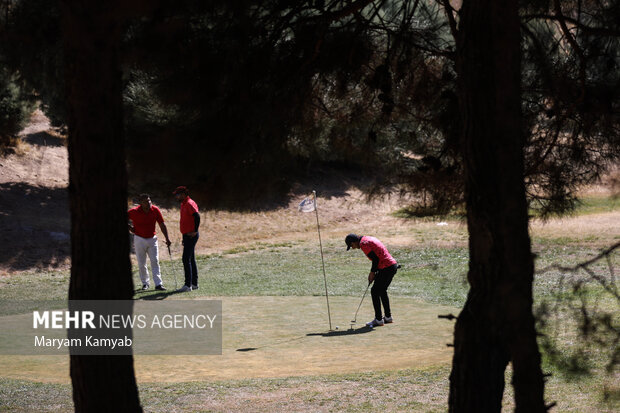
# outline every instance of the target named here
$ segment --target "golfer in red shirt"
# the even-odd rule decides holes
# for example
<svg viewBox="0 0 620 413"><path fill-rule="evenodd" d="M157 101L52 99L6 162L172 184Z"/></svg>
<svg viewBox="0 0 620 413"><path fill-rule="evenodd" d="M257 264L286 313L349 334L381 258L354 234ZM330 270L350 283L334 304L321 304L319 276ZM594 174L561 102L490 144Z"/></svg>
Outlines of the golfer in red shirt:
<svg viewBox="0 0 620 413"><path fill-rule="evenodd" d="M182 260L184 266L185 280L185 285L178 292L185 292L198 289L198 278L197 267L195 257L195 246L198 240L199 236L198 230L200 222L200 218L197 205L189 196L188 189L184 186L179 186L173 192L177 200L181 203L180 210L180 230L182 234L183 253Z"/></svg>
<svg viewBox="0 0 620 413"><path fill-rule="evenodd" d="M132 223L129 227L130 232L134 233L134 246L143 290L147 290L150 286L149 275L146 262L146 256L149 256L151 263L151 268L156 290L166 290L162 284L158 259L158 246L155 228L156 221L166 239L166 246L171 244L168 235L167 228L164 222L161 212L158 207L152 205L149 194L140 194L139 199L140 205L133 208L128 211L128 216Z"/></svg>
<svg viewBox="0 0 620 413"><path fill-rule="evenodd" d="M350 248L357 249L361 249L372 262L372 266L368 278L369 285L374 281L374 285L371 289L371 296L376 317L365 325L371 327L382 326L386 323L393 323L387 290L399 266L396 261L390 254L387 249L377 238L369 236L359 236L355 234L348 234L345 239L348 251ZM385 317L382 318L381 303L385 311Z"/></svg>

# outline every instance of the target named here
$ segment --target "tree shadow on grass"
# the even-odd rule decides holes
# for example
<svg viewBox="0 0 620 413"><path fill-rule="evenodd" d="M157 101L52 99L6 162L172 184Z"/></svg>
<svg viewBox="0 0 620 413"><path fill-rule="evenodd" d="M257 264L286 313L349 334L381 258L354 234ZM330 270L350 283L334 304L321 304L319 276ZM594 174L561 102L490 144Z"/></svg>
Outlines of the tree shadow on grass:
<svg viewBox="0 0 620 413"><path fill-rule="evenodd" d="M70 219L68 193L67 188L49 188L36 186L23 183L1 183L0 188L0 244L4 246L0 250L0 266L12 271L28 270L37 268L42 269L65 267L70 256Z"/></svg>
<svg viewBox="0 0 620 413"><path fill-rule="evenodd" d="M276 346L289 343L300 340L304 339L306 336L300 336L296 337L271 343L256 347L252 347L240 348L236 349L237 352L246 352L253 351L264 348Z"/></svg>
<svg viewBox="0 0 620 413"><path fill-rule="evenodd" d="M303 336L300 336L285 340L279 341L264 345L255 347L251 347L239 348L235 350L238 352L248 352L253 351L264 348L269 347L285 344L304 339L304 338L313 336L332 337L345 336L349 335L364 334L373 331L373 328L365 326L357 329L339 330L333 330L328 332L314 333L309 333Z"/></svg>

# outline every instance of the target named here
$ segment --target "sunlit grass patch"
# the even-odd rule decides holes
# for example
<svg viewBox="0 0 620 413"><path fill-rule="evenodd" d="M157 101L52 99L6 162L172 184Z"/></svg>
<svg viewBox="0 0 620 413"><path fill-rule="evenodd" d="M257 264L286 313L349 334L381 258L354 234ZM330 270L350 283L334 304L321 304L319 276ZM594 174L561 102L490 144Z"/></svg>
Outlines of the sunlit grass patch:
<svg viewBox="0 0 620 413"><path fill-rule="evenodd" d="M377 370L338 375L326 374L276 378L257 378L242 380L206 380L196 373L196 381L177 383L140 382L140 395L146 411L293 411L300 410L353 411L410 411L443 412L447 404L449 364L431 368L385 371ZM249 309L243 302L290 300L303 308L271 317L279 328L314 306L322 311L318 317L325 329L323 272L318 242L301 241L257 242L253 246L198 257L200 290L186 294L171 294L164 299L215 297L239 301L238 308ZM456 316L469 290L466 282L469 254L466 245L436 246L446 230L456 237L463 237L464 228L449 225L441 227L428 222L426 227L398 230L399 241L411 236L426 242L409 246L404 242L397 242L390 250L402 265L389 289L395 303L428 303L453 307ZM563 307L558 323L567 331L558 335L559 355L554 361L549 348L543 351L543 371L552 375L547 382L547 402L558 401L557 411L566 412L617 412L620 392L616 376L606 374L605 369L609 356L603 349L588 349L580 354L576 332L580 325L570 320L571 311L581 311L580 302L575 302L570 311ZM588 228L588 232L572 234L560 224L540 236L535 236L533 247L537 255L534 291L536 305L543 301L567 303L571 296L571 289L561 289L563 272L556 270L540 273L541 269L553 265L574 266L597 255L613 235L606 234L600 227ZM365 289L370 262L360 251L346 251L343 241L324 240L324 258L329 292L340 319L350 320ZM72 411L70 386L1 379L0 384L0 411L32 411L34 406L51 406L47 411ZM0 278L0 299L66 299L69 281L69 271L22 273ZM616 304L595 281L590 280L583 285L581 297L599 309L614 310ZM172 289L175 274L179 284L183 283L183 267L179 258L169 261L167 253L160 258L165 286ZM596 276L610 276L610 266L617 272L620 262L617 254L608 261L603 260L591 266ZM258 346L275 342L256 336L254 342L240 343L236 346ZM169 368L156 362L137 359L136 366L152 365L155 370ZM503 408L511 410L512 389L508 385ZM283 355L279 344L270 349L274 361ZM145 293L139 292L135 298L154 296L162 293L151 290ZM245 314L239 309L235 317L246 317L249 324L255 313ZM586 282L588 275L582 271L570 277ZM451 323L436 318L432 320L450 330ZM300 351L297 341L282 346ZM335 361L330 367L336 372L343 367ZM137 270L134 266L134 283L140 287ZM367 297L363 309L370 310L370 302ZM317 348L324 348L326 343L318 342ZM204 363L207 370L215 363ZM586 216L580 222L589 222Z"/></svg>
<svg viewBox="0 0 620 413"><path fill-rule="evenodd" d="M268 243L262 242L246 243L227 250L223 251L221 255L229 255L245 253L250 251L267 250L270 252L276 252L280 248L288 248L292 247L298 243L289 241L287 242Z"/></svg>
<svg viewBox="0 0 620 413"><path fill-rule="evenodd" d="M390 214L393 216L399 218L414 219L430 221L462 220L465 216L465 210L460 208L447 211L443 214L439 214L436 208L414 205L410 205L400 208Z"/></svg>
<svg viewBox="0 0 620 413"><path fill-rule="evenodd" d="M0 278L0 300L11 300L15 301L22 300L60 300L67 299L68 295L70 272L67 270L63 271L35 271L18 273Z"/></svg>
<svg viewBox="0 0 620 413"><path fill-rule="evenodd" d="M620 209L620 197L608 196L591 196L580 199L575 213L583 215L603 213L615 211Z"/></svg>

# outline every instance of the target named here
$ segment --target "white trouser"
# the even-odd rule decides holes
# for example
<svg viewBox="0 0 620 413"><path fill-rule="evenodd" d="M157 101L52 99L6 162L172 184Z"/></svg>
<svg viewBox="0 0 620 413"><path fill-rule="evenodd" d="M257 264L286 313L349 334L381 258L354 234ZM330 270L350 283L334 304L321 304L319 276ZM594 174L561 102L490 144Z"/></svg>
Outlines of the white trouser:
<svg viewBox="0 0 620 413"><path fill-rule="evenodd" d="M142 283L150 285L149 274L147 269L146 256L148 255L150 259L153 278L156 286L161 285L162 281L160 275L160 268L158 260L158 248L157 237L155 236L151 238L143 238L134 234L134 245L136 256L138 263L139 273Z"/></svg>

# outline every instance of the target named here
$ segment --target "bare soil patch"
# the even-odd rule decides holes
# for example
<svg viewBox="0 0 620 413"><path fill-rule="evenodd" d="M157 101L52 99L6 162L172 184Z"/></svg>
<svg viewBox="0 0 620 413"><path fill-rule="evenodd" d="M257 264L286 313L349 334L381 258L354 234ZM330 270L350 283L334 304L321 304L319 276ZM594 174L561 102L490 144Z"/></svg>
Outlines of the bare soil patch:
<svg viewBox="0 0 620 413"><path fill-rule="evenodd" d="M67 189L68 183L68 160L64 137L51 128L47 119L39 110L32 115L31 124L20 133L21 141L18 151L0 159L0 244L4 246L0 251L0 274L16 271L38 269L67 268L69 264L70 246L70 220Z"/></svg>

